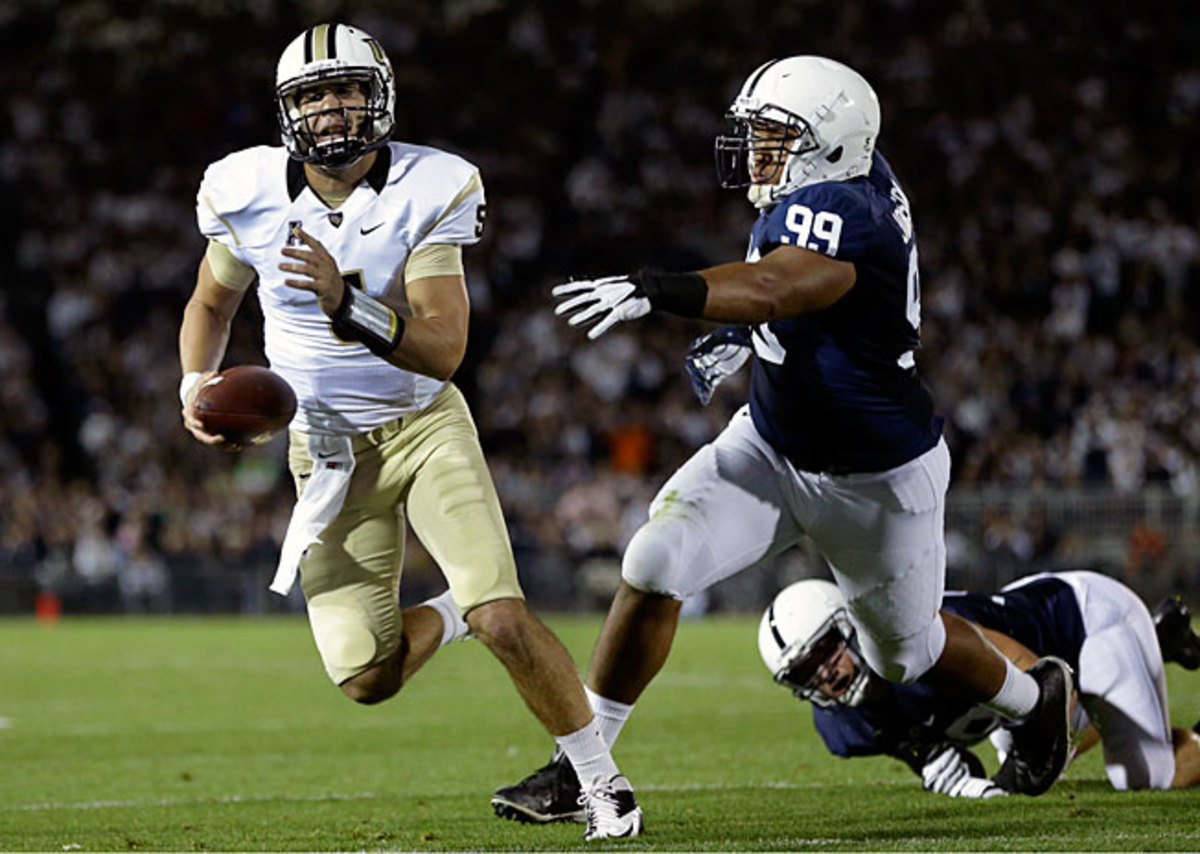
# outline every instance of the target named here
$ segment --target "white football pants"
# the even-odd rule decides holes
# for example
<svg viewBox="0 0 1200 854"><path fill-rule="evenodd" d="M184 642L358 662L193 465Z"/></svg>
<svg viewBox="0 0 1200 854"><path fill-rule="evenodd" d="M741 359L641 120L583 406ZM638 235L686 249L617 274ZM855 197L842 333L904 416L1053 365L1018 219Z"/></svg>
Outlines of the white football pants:
<svg viewBox="0 0 1200 854"><path fill-rule="evenodd" d="M1163 662L1151 614L1140 598L1121 582L1097 573L1082 571L1035 575L1003 588L1009 590L1038 578L1053 577L1068 583L1073 589L1083 617L1086 636L1079 656L1078 688L1082 705L1100 734L1108 779L1116 790L1169 788L1174 775L1175 763Z"/></svg>
<svg viewBox="0 0 1200 854"><path fill-rule="evenodd" d="M944 504L951 466L945 441L921 456L887 472L837 475L800 472L757 433L747 407L743 407L714 441L700 449L670 477L652 502L648 521L637 531L623 557L622 577L636 589L684 599L794 545L807 534L830 564L836 583L845 596L864 656L872 669L892 681L912 682L934 665L945 645L945 628L938 614L945 585Z"/></svg>

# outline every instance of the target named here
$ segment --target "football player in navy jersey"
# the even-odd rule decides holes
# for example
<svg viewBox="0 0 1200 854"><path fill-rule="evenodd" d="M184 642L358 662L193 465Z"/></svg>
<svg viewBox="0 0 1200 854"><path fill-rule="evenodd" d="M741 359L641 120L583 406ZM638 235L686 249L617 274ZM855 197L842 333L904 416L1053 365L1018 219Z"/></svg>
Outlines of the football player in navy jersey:
<svg viewBox="0 0 1200 854"><path fill-rule="evenodd" d="M686 273L641 272L563 284L553 289L558 312L595 339L615 326L659 311L750 327L754 353L751 399L713 442L697 451L663 486L622 558L622 580L595 648L587 680L591 702L611 745L635 703L667 659L683 599L810 537L830 563L868 664L890 681L909 683L923 676L972 703L984 703L1013 723L1015 743L1008 760L1016 791L1038 795L1055 781L1067 760L1069 667L1054 657L1041 661L1027 673L1011 665L969 622L939 610L944 587L944 502L951 461L929 393L915 369L920 303L916 232L908 198L876 145L881 119L877 96L862 75L840 63L811 55L766 62L749 76L729 111L735 132L716 138L717 171L723 187L745 187L758 212L746 260ZM523 781L494 793L493 808L502 816L535 822L573 817L561 784L571 774L559 757Z"/></svg>
<svg viewBox="0 0 1200 854"><path fill-rule="evenodd" d="M1116 790L1180 788L1200 784L1200 733L1170 725L1163 661L1194 670L1200 667L1200 640L1191 627L1190 615L1175 598L1162 602L1153 616L1133 591L1116 580L1096 573L1082 571L1037 575L1018 580L994 595L948 592L942 608L973 622L1021 667L1037 660L1037 654L1054 654L1069 662L1077 674L1078 699L1071 723L1077 754L1101 742L1108 778ZM981 762L968 748L990 735L1002 756L1008 747L1001 719L989 709L946 695L921 681L904 686L883 681L864 666L840 590L828 581L812 579L794 583L779 593L760 621L759 646L763 661L777 682L811 703L815 727L831 753L843 757L887 755L903 760L921 777L927 790L956 797L987 798L1005 793L1012 781L1002 774L987 780Z"/></svg>

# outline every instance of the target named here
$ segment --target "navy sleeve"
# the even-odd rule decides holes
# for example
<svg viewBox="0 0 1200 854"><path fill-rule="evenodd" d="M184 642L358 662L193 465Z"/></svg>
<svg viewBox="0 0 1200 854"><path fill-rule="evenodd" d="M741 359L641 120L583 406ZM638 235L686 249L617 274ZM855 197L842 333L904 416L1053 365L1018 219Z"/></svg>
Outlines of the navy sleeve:
<svg viewBox="0 0 1200 854"><path fill-rule="evenodd" d="M813 705L812 709L815 727L831 753L844 757L879 755L884 752L877 741L875 729L854 708L838 705L830 707L822 707Z"/></svg>

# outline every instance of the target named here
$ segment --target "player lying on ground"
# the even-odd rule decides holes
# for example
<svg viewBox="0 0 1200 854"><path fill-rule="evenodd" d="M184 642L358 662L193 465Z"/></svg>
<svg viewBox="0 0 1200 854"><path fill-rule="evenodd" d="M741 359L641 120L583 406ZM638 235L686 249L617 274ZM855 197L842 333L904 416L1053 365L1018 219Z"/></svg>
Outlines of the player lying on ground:
<svg viewBox="0 0 1200 854"><path fill-rule="evenodd" d="M1066 572L1021 578L994 595L948 592L942 607L974 623L1019 666L1030 666L1039 655L1054 654L1070 662L1076 673L1078 693L1072 720L1074 756L1100 742L1110 783L1118 790L1193 786L1200 782L1200 734L1170 726L1163 662L1176 662L1193 671L1200 666L1200 640L1191 628L1189 612L1176 597L1163 601L1152 615L1133 591L1116 580L1091 572ZM990 735L1002 763L1009 739L1001 718L982 706L966 704L920 682L907 686L888 683L865 667L839 590L827 581L806 580L783 589L761 618L759 652L777 682L813 704L814 723L831 753L843 757L888 755L901 759L921 777L927 790L958 797L989 797L1006 793L1012 783L1001 775L986 780L982 764L968 748Z"/></svg>
<svg viewBox="0 0 1200 854"><path fill-rule="evenodd" d="M1022 666L1036 660L1032 651L1057 653L1076 667L1080 690L1073 714L1075 756L1101 741L1110 780L1117 790L1196 786L1200 779L1200 722L1191 730L1169 727L1162 662L1175 662L1189 670L1200 669L1200 640L1191 628L1190 613L1175 596L1162 602L1152 616L1133 592L1115 580L1089 572L1072 572L1021 579L994 596L949 592L943 607L973 622ZM1003 752L1006 731L995 712L951 698L920 682L910 685L890 684L864 666L840 590L825 580L806 580L781 590L760 623L759 645L764 661L778 682L812 704L815 723L830 752L843 757L888 755L902 760L921 777L926 790L956 797L987 798L1006 794L1005 781L985 778L982 762L968 749L990 735ZM535 780L502 791L530 815L545 821L577 820L578 782L568 761L557 759L541 770ZM1106 735L1101 739L1093 722L1099 723Z"/></svg>

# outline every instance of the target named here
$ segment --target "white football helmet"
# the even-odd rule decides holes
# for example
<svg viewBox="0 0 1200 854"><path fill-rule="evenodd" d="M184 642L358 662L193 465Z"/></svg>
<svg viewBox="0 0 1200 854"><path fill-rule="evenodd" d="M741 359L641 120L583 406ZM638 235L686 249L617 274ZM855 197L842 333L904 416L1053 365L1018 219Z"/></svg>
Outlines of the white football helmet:
<svg viewBox="0 0 1200 854"><path fill-rule="evenodd" d="M791 689L796 696L824 707L839 703L851 706L859 705L864 697L870 674L854 641L855 631L849 620L844 597L835 584L824 580L810 579L791 584L779 593L765 612L760 623L758 641L760 654L775 681ZM855 665L855 674L845 691L835 700L817 688L819 670L844 647Z"/></svg>
<svg viewBox="0 0 1200 854"><path fill-rule="evenodd" d="M349 165L368 152L385 144L393 131L396 95L392 67L385 53L377 41L364 31L342 24L330 23L315 26L301 34L285 48L278 63L276 79L276 100L283 141L292 158L306 162L337 167ZM357 123L357 131L332 140L316 142L309 124L317 113L303 114L298 103L298 94L316 83L347 81L363 84L367 95L367 102Z"/></svg>
<svg viewBox="0 0 1200 854"><path fill-rule="evenodd" d="M874 90L860 74L842 63L818 56L796 56L765 63L749 76L726 115L733 123L733 133L717 137L714 144L720 185L727 188L748 187L748 198L759 208L767 207L800 187L817 182L851 179L868 173L881 124L880 106ZM752 156L776 154L785 162L771 184L752 181ZM786 136L755 139L755 129L763 130L764 124L786 132Z"/></svg>

